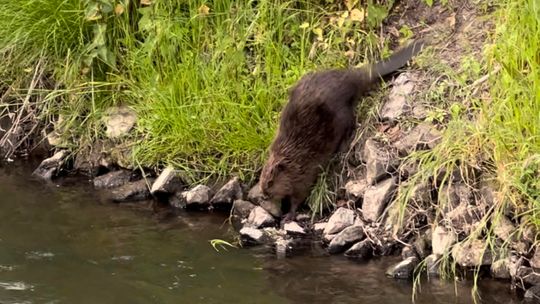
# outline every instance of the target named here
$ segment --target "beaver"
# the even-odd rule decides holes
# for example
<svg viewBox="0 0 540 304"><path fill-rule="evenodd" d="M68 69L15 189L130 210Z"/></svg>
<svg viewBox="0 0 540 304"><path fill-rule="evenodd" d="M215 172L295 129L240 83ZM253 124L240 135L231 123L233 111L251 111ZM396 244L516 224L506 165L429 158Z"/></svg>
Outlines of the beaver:
<svg viewBox="0 0 540 304"><path fill-rule="evenodd" d="M321 170L352 136L356 123L355 109L359 97L382 77L395 71L403 66L423 48L425 42L418 40L395 52L386 60L358 68L346 69L334 69L308 73L303 76L289 92L289 100L282 111L277 133L270 147L269 157L263 167L259 180L263 196L277 204L286 199L290 204L290 209L283 219L283 223L294 219L296 210L309 194Z"/></svg>

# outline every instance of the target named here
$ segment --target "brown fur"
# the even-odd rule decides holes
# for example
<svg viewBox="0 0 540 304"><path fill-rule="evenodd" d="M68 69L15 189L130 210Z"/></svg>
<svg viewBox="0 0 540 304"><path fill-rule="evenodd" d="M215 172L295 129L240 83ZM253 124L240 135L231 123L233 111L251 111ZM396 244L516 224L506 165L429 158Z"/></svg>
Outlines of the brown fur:
<svg viewBox="0 0 540 304"><path fill-rule="evenodd" d="M286 199L290 199L291 207L284 220L293 219L297 208L307 197L320 172L321 167L327 164L340 147L353 133L356 121L354 110L358 97L370 87L380 77L392 72L402 66L417 52L421 49L422 43L416 42L397 52L387 60L363 68L343 70L330 70L306 74L290 91L289 101L281 113L280 123L277 134L270 148L270 155L262 171L260 178L260 184L264 195L276 202Z"/></svg>

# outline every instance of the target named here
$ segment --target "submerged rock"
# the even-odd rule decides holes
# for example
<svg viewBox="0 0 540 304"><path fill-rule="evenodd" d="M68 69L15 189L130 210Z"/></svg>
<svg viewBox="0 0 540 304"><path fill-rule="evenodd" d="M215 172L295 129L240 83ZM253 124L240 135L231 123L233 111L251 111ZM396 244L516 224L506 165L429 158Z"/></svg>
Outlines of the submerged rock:
<svg viewBox="0 0 540 304"><path fill-rule="evenodd" d="M355 259L366 259L372 256L373 252L373 248L370 240L369 239L365 239L355 244L350 248L346 251L344 255L348 258Z"/></svg>
<svg viewBox="0 0 540 304"><path fill-rule="evenodd" d="M394 157L387 149L383 149L376 141L372 139L368 139L365 144L364 149L363 156L366 163L366 180L369 185L372 185L383 179L393 173L399 165L399 159Z"/></svg>
<svg viewBox="0 0 540 304"><path fill-rule="evenodd" d="M394 194L395 190L397 186L394 178L390 178L378 184L367 189L364 195L364 200L362 206L362 213L365 220L373 222L376 222L383 212L387 204L391 199Z"/></svg>
<svg viewBox="0 0 540 304"><path fill-rule="evenodd" d="M362 226L351 226L344 229L340 232L333 238L329 244L328 249L329 253L334 254L342 252L346 250L350 246L356 242L362 240L365 236Z"/></svg>
<svg viewBox="0 0 540 304"><path fill-rule="evenodd" d="M243 245L258 245L263 244L269 241L269 237L265 234L263 230L258 229L251 227L244 227L239 231L240 235L240 240Z"/></svg>
<svg viewBox="0 0 540 304"><path fill-rule="evenodd" d="M336 210L331 216L323 232L326 235L335 234L350 226L354 224L355 217L355 213L353 210L342 207Z"/></svg>
<svg viewBox="0 0 540 304"><path fill-rule="evenodd" d="M241 218L247 218L252 210L257 206L248 201L240 200L235 200L233 204L233 208L232 209L233 215L237 216Z"/></svg>
<svg viewBox="0 0 540 304"><path fill-rule="evenodd" d="M256 207L252 209L247 219L246 226L258 228L271 226L275 224L275 220L271 214L266 211L266 210L259 206Z"/></svg>
<svg viewBox="0 0 540 304"><path fill-rule="evenodd" d="M145 200L151 197L150 192L148 184L152 183L154 179L142 179L138 181L131 182L117 188L113 189L111 193L112 195L112 200L117 202L132 201Z"/></svg>
<svg viewBox="0 0 540 304"><path fill-rule="evenodd" d="M282 213L280 205L265 199L262 193L262 191L258 182L256 185L252 187L248 193L248 200L255 204L260 206L275 217L281 217Z"/></svg>
<svg viewBox="0 0 540 304"><path fill-rule="evenodd" d="M535 285L526 290L524 297L526 299L530 299L535 301L540 301L540 285Z"/></svg>
<svg viewBox="0 0 540 304"><path fill-rule="evenodd" d="M103 119L104 123L106 127L106 136L109 138L117 138L126 135L132 129L135 124L137 119L136 112L130 108L126 106L122 106L118 107L113 107L108 109Z"/></svg>
<svg viewBox="0 0 540 304"><path fill-rule="evenodd" d="M152 185L151 190L151 195L166 194L170 194L182 191L184 187L184 183L179 175L178 171L177 171L172 167L170 166L165 168Z"/></svg>
<svg viewBox="0 0 540 304"><path fill-rule="evenodd" d="M209 205L209 201L212 194L212 189L205 185L198 185L190 190L181 192L180 196L182 201L185 205L186 208L192 208L196 209L207 208Z"/></svg>
<svg viewBox="0 0 540 304"><path fill-rule="evenodd" d="M57 152L52 156L42 161L40 165L33 171L33 175L43 179L48 180L52 179L53 175L57 174L60 170L64 164L69 153L67 150L61 150Z"/></svg>
<svg viewBox="0 0 540 304"><path fill-rule="evenodd" d="M118 171L113 171L97 177L93 181L94 187L100 189L113 188L122 186L126 184L131 181L133 174L131 171L125 170L116 170Z"/></svg>
<svg viewBox="0 0 540 304"><path fill-rule="evenodd" d="M457 264L464 267L475 267L485 265L490 265L492 261L492 255L489 247L487 247L485 242L481 240L475 239L469 239L455 245L452 250L452 256Z"/></svg>
<svg viewBox="0 0 540 304"><path fill-rule="evenodd" d="M425 264L428 275L439 275L440 271L439 267L440 261L441 256L434 254L429 254L425 259Z"/></svg>
<svg viewBox="0 0 540 304"><path fill-rule="evenodd" d="M297 222L293 221L285 223L283 228L289 236L290 235L305 235L306 233L306 232Z"/></svg>
<svg viewBox="0 0 540 304"><path fill-rule="evenodd" d="M510 262L509 258L502 258L492 263L490 267L490 272L492 277L498 279L508 279L511 277L510 274Z"/></svg>
<svg viewBox="0 0 540 304"><path fill-rule="evenodd" d="M440 255L444 255L451 247L453 245L457 242L457 235L452 231L445 228L441 226L436 226L432 233L432 250L433 254Z"/></svg>
<svg viewBox="0 0 540 304"><path fill-rule="evenodd" d="M234 201L239 200L243 198L243 193L239 178L235 177L221 187L212 198L210 202L215 208L219 209L223 209L227 210L231 208Z"/></svg>
<svg viewBox="0 0 540 304"><path fill-rule="evenodd" d="M412 111L410 105L408 105L407 101L414 88L415 84L411 79L411 73L402 73L394 80L393 85L387 100L382 107L379 115L382 120L395 120L406 112Z"/></svg>
<svg viewBox="0 0 540 304"><path fill-rule="evenodd" d="M410 257L388 268L386 272L386 275L393 278L400 279L408 279L412 277L414 269L418 264L418 259L415 257Z"/></svg>

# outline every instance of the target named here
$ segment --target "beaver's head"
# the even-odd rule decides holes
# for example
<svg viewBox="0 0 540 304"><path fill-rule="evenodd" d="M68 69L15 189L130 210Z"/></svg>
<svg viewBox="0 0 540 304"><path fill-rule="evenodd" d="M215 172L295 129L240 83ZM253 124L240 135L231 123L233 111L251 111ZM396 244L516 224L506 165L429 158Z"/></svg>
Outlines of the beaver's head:
<svg viewBox="0 0 540 304"><path fill-rule="evenodd" d="M293 183L291 168L289 163L283 158L279 157L272 153L264 166L260 178L260 185L263 195L268 199L275 201L279 200L292 194L293 187L292 183Z"/></svg>

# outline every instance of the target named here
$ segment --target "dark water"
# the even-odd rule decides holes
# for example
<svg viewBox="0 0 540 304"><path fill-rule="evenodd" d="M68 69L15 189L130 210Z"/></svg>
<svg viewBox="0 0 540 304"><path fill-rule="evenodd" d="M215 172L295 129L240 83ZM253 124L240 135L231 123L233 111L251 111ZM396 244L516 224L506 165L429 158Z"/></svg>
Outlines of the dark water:
<svg viewBox="0 0 540 304"><path fill-rule="evenodd" d="M360 264L338 257L320 257L313 253L279 260L270 252L260 249L233 249L217 252L209 244L210 239L232 239L223 215L185 213L166 218L148 208L120 207L105 200L83 181L62 180L60 185L37 182L28 177L31 168L2 164L0 168L0 303L393 303L411 303L411 284L387 279L383 270L394 260L387 258ZM471 303L471 284L466 282L455 284L432 280L423 284L416 303ZM480 287L483 303L518 303L511 295L508 283L483 281Z"/></svg>

